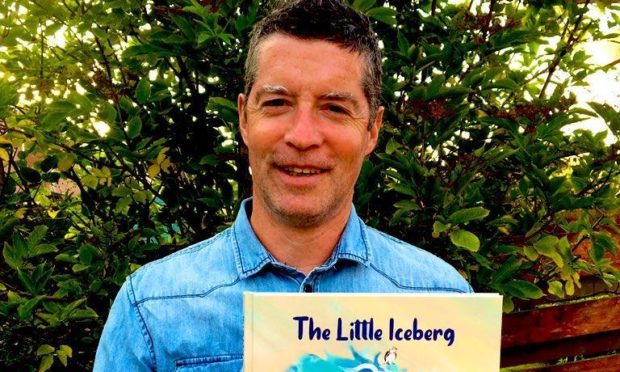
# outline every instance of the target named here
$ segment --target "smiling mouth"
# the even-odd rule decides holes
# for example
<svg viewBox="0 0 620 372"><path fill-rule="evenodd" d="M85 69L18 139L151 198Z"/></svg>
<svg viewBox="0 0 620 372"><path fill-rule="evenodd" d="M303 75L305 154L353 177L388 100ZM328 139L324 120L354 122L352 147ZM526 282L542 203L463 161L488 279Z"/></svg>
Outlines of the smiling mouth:
<svg viewBox="0 0 620 372"><path fill-rule="evenodd" d="M277 167L281 170L291 176L299 176L304 177L315 175L323 173L327 171L326 169L313 168L309 168L287 167Z"/></svg>

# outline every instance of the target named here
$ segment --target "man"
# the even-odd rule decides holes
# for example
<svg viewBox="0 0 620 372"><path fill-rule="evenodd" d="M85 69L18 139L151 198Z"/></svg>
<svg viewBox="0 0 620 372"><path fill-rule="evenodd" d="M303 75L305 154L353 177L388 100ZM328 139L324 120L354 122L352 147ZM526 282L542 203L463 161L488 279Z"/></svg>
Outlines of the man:
<svg viewBox="0 0 620 372"><path fill-rule="evenodd" d="M145 266L130 276L120 291L112 308L99 345L95 367L96 371L143 370L171 371L182 368L219 371L241 370L243 349L242 292L248 291L293 292L470 292L472 287L450 266L432 255L364 225L352 208L353 191L363 160L375 148L383 115L379 102L381 83L381 59L376 37L370 28L367 19L336 0L298 0L279 7L257 25L253 31L246 64L246 90L238 99L240 130L248 149L254 185L252 199L244 201L233 226L212 238Z"/></svg>

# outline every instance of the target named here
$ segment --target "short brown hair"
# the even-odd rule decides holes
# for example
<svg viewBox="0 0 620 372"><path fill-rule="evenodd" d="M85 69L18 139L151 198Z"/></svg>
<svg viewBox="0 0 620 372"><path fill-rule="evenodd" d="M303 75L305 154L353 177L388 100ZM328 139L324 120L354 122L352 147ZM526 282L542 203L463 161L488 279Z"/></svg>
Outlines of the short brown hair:
<svg viewBox="0 0 620 372"><path fill-rule="evenodd" d="M256 79L259 44L271 34L280 33L303 39L313 39L324 40L335 43L353 52L358 52L365 62L365 71L362 83L364 93L369 104L370 118L369 127L373 123L380 101L382 74L382 67L381 54L378 44L378 39L371 28L368 18L339 0L296 0L292 1L282 1L264 18L255 25L250 35L249 49L245 63L245 83L244 94L248 97Z"/></svg>

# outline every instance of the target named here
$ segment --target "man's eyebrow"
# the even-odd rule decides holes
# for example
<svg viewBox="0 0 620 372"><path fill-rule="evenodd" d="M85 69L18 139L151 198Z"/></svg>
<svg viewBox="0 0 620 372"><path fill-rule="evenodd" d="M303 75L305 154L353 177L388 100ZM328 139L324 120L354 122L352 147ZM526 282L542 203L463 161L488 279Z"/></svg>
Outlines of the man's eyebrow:
<svg viewBox="0 0 620 372"><path fill-rule="evenodd" d="M289 95L291 95L290 94L289 90L285 87L280 85L270 85L266 84L257 90L255 101L258 102L263 94Z"/></svg>

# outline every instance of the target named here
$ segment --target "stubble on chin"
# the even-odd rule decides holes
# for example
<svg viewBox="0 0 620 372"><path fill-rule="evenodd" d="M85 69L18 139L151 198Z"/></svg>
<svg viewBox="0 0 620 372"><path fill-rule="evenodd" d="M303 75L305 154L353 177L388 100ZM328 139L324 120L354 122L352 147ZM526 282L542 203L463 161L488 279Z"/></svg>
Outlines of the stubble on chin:
<svg viewBox="0 0 620 372"><path fill-rule="evenodd" d="M260 195L256 195L261 198L265 208L270 215L281 223L297 228L309 228L321 225L331 217L339 207L339 201L335 199L334 195L323 195L327 200L321 200L321 195L317 196L317 203L325 203L317 208L318 205L313 205L309 208L297 208L287 203L286 199L295 198L295 195L290 195L284 196L259 186L259 191ZM305 197L300 195L299 198Z"/></svg>

